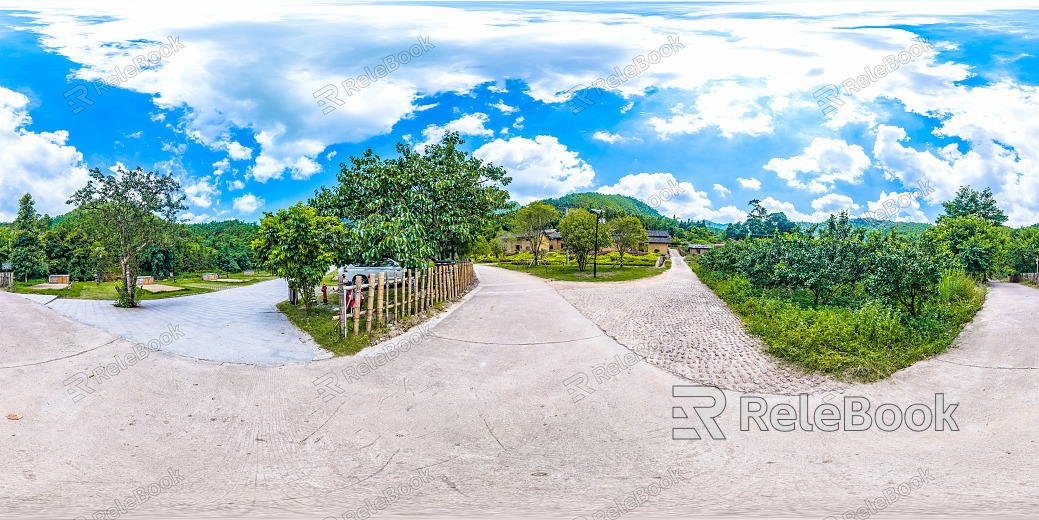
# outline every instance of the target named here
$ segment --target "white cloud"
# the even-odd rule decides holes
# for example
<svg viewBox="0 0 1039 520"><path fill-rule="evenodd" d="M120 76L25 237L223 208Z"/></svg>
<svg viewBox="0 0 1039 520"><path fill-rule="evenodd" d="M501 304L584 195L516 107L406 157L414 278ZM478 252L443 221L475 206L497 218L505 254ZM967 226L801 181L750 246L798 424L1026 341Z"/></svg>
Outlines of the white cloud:
<svg viewBox="0 0 1039 520"><path fill-rule="evenodd" d="M498 103L489 105L498 109L504 114L509 114L518 110L518 108L509 106L505 104L499 99Z"/></svg>
<svg viewBox="0 0 1039 520"><path fill-rule="evenodd" d="M745 212L733 206L729 206L713 211L711 201L705 192L697 191L691 183L677 180L671 173L640 173L622 177L615 185L599 187L597 193L626 195L639 199L665 216L676 216L681 219L701 220L705 219L722 222L730 222L745 216Z"/></svg>
<svg viewBox="0 0 1039 520"><path fill-rule="evenodd" d="M235 180L227 182L227 187L229 191L234 191L244 189L245 185L241 180Z"/></svg>
<svg viewBox="0 0 1039 520"><path fill-rule="evenodd" d="M570 151L553 136L540 135L533 140L520 137L513 137L508 140L498 139L486 144L472 153L476 156L504 168L513 179L507 188L516 202L525 203L538 199L557 197L591 185L595 174L591 166L579 158L577 153Z"/></svg>
<svg viewBox="0 0 1039 520"><path fill-rule="evenodd" d="M713 185L713 189L723 198L728 197L726 196L732 192L722 185L717 183Z"/></svg>
<svg viewBox="0 0 1039 520"><path fill-rule="evenodd" d="M629 141L641 141L641 139L636 137L625 137L618 134L612 134L607 131L598 131L593 134L592 139L606 142L611 144Z"/></svg>
<svg viewBox="0 0 1039 520"><path fill-rule="evenodd" d="M0 87L0 195L0 221L11 221L16 217L20 197L26 193L31 193L39 212L55 216L73 209L64 203L75 191L85 186L89 179L83 163L83 155L73 147L65 145L69 132L62 130L51 132L32 132L25 129L32 122L27 109L30 100L23 94Z"/></svg>
<svg viewBox="0 0 1039 520"><path fill-rule="evenodd" d="M739 84L733 81L724 81L719 84L711 87L708 91L697 96L694 111L687 111L681 102L672 109L673 117L666 120L659 117L652 117L649 122L662 137L667 138L673 134L696 133L710 126L717 127L722 136L730 138L739 133L755 136L772 133L772 118L761 104L762 92Z"/></svg>
<svg viewBox="0 0 1039 520"><path fill-rule="evenodd" d="M240 197L233 199L233 208L238 211L243 215L247 215L253 213L264 206L265 202L264 199L257 197L251 193L247 193Z"/></svg>
<svg viewBox="0 0 1039 520"><path fill-rule="evenodd" d="M759 190L761 187L761 182L755 178L745 179L741 177L736 179L739 184L745 189L755 190Z"/></svg>
<svg viewBox="0 0 1039 520"><path fill-rule="evenodd" d="M214 198L220 195L221 193L211 181L209 176L200 179L192 183L185 183L183 190L190 205L194 207L207 208L211 206Z"/></svg>
<svg viewBox="0 0 1039 520"><path fill-rule="evenodd" d="M244 146L237 142L233 141L222 141L220 144L228 153L231 159L238 160L247 160L252 158L252 149Z"/></svg>
<svg viewBox="0 0 1039 520"><path fill-rule="evenodd" d="M415 147L421 149L431 144L439 143L443 136L449 132L458 132L462 135L478 136L483 137L493 137L494 131L487 128L483 125L490 119L485 113L479 113L468 114L461 117L442 126L435 125L431 125L422 131L424 141Z"/></svg>
<svg viewBox="0 0 1039 520"><path fill-rule="evenodd" d="M337 151L334 150L332 151L326 155L325 159L328 160L330 160L337 155Z"/></svg>
<svg viewBox="0 0 1039 520"><path fill-rule="evenodd" d="M842 210L852 210L859 209L859 205L854 203L852 198L846 195L838 194L827 194L812 201L811 206L818 211L833 213L838 213Z"/></svg>
<svg viewBox="0 0 1039 520"><path fill-rule="evenodd" d="M847 144L844 140L817 137L804 150L803 154L786 159L774 158L762 167L776 172L789 186L815 193L825 193L834 189L837 180L850 184L860 184L862 175L871 166L871 161L860 146ZM808 174L806 180L799 179L799 174Z"/></svg>
<svg viewBox="0 0 1039 520"><path fill-rule="evenodd" d="M928 222L926 215L922 212L919 200L921 192L917 191L895 192L889 193L882 191L877 200L867 202L868 211L862 214L863 217L903 222Z"/></svg>

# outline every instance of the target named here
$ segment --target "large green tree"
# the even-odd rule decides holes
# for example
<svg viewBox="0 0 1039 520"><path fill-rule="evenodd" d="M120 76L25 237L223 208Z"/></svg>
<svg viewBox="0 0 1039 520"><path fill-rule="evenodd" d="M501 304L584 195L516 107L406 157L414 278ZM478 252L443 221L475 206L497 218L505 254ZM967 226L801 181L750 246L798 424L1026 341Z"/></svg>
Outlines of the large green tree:
<svg viewBox="0 0 1039 520"><path fill-rule="evenodd" d="M871 295L890 303L899 304L913 317L917 316L926 300L936 293L936 286L941 278L941 267L934 254L929 251L923 241L910 239L904 235L891 232L886 235L874 237L870 245L872 252L866 261L867 268L865 288Z"/></svg>
<svg viewBox="0 0 1039 520"><path fill-rule="evenodd" d="M598 238L596 234L596 215L584 209L569 209L559 223L559 229L565 249L574 255L580 271L585 271L588 261L588 253L595 250L596 246L603 247L611 242L608 232L607 226L603 225L598 226Z"/></svg>
<svg viewBox="0 0 1039 520"><path fill-rule="evenodd" d="M290 286L303 297L307 314L311 311L313 291L324 275L328 266L335 262L344 238L343 226L334 217L320 216L314 208L300 202L274 214L265 212L262 220L258 238L252 242L252 247L262 260L264 266L272 272L287 279Z"/></svg>
<svg viewBox="0 0 1039 520"><path fill-rule="evenodd" d="M953 199L942 203L946 213L938 217L938 224L944 219L955 219L961 217L978 217L993 225L1001 225L1009 219L997 205L990 187L986 187L981 193L968 186L961 186Z"/></svg>
<svg viewBox="0 0 1039 520"><path fill-rule="evenodd" d="M640 219L634 216L629 215L627 216L619 217L609 222L609 235L619 254L620 266L623 267L625 253L629 250L634 250L641 244L647 242L649 238L643 225Z"/></svg>
<svg viewBox="0 0 1039 520"><path fill-rule="evenodd" d="M476 241L489 222L501 220L508 205L509 194L502 188L511 181L503 169L483 161L460 149L464 142L456 132L446 134L440 142L418 151L403 143L397 145L398 158L382 159L369 149L360 157L351 157L349 165L343 164L338 177L339 184L330 189L322 187L310 202L323 215L341 219L349 235L340 263L368 261L391 257L410 267L422 267L434 256L449 257Z"/></svg>
<svg viewBox="0 0 1039 520"><path fill-rule="evenodd" d="M121 283L117 288L120 297L117 306L134 307L138 304L135 295L140 256L151 246L168 247L174 244L178 231L176 223L177 214L187 208L183 203L185 197L178 182L170 175L144 171L140 168L128 170L120 166L112 175L106 174L96 167L90 171L91 180L67 201L79 209L85 227L95 238L106 242L108 251L116 253L121 271Z"/></svg>
<svg viewBox="0 0 1039 520"><path fill-rule="evenodd" d="M11 247L11 255L12 271L16 277L20 276L26 281L30 278L44 276L48 274L44 251L40 239L40 230L39 215L36 211L34 202L30 194L26 193L20 200L18 213L14 225L14 232Z"/></svg>
<svg viewBox="0 0 1039 520"><path fill-rule="evenodd" d="M559 220L559 212L552 206L540 201L535 201L518 209L513 216L512 223L512 229L518 240L523 240L527 242L533 255L532 265L537 266L541 255L541 246L545 243L547 230L551 227L553 223Z"/></svg>
<svg viewBox="0 0 1039 520"><path fill-rule="evenodd" d="M940 219L938 224L927 231L926 235L931 245L937 252L955 260L957 264L970 274L977 278L982 278L1002 270L1006 259L1006 235L996 226L982 216L972 215L973 216L945 217Z"/></svg>

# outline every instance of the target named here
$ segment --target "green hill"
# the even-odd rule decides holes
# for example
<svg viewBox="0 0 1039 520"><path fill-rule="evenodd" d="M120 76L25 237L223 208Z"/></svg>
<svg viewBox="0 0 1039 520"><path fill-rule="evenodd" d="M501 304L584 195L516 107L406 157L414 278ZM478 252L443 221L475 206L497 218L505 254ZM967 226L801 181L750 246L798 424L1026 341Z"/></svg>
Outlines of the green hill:
<svg viewBox="0 0 1039 520"><path fill-rule="evenodd" d="M644 215L659 218L663 216L653 208L638 199L629 196L589 192L569 194L555 199L545 199L544 202L553 206L562 213L568 208L586 208L593 207L600 209L639 215Z"/></svg>

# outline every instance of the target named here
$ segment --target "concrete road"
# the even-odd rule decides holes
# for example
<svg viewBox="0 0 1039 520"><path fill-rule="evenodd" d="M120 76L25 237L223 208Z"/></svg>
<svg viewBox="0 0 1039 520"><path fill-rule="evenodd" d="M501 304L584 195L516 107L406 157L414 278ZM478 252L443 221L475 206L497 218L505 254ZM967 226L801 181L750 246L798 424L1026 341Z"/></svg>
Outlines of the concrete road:
<svg viewBox="0 0 1039 520"><path fill-rule="evenodd" d="M1039 505L1035 482L1039 475L1037 350L1039 290L1015 285L994 285L985 308L961 336L961 347L935 360L921 362L878 384L850 386L844 395L868 397L872 403L933 404L936 391L958 406L953 415L959 431L778 431L739 430L739 393L724 392L728 405L717 421L726 440L712 440L698 421L672 418L679 406L691 417L704 399L672 397L673 386L690 382L642 361L628 365L628 352L544 282L521 273L478 265L481 287L437 322L398 341L354 357L279 365L236 365L201 361L159 351L135 361L133 342L71 320L37 304L0 292L0 515L16 518L104 518L107 507L129 518L354 518L374 512L381 517L604 518L634 507L630 518L727 516L823 518L863 508L882 517L957 516L1033 516ZM70 376L119 357L126 366L106 380L67 385ZM705 437L700 440L672 440L673 428L693 426ZM765 395L766 404L797 403L797 397ZM898 499L889 505L878 502L887 492Z"/></svg>
<svg viewBox="0 0 1039 520"><path fill-rule="evenodd" d="M279 279L204 294L145 301L136 309L115 308L110 301L66 299L57 299L46 302L47 306L78 321L104 329L135 342L166 351L204 360L252 364L272 364L330 358L332 353L324 350L308 335L297 328L275 308L275 304L287 298L288 288L285 280Z"/></svg>

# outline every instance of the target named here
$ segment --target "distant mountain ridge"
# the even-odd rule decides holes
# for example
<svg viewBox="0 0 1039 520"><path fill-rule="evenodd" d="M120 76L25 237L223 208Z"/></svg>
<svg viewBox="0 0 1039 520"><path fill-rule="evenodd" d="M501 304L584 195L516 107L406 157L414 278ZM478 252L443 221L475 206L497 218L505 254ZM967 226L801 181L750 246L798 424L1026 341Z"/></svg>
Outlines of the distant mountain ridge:
<svg viewBox="0 0 1039 520"><path fill-rule="evenodd" d="M612 209L621 211L631 214L645 215L660 218L664 217L657 210L640 200L630 196L613 194L604 194L591 192L569 194L555 199L542 199L546 203L551 205L561 212L564 212L566 208L584 208L595 207L599 209Z"/></svg>

